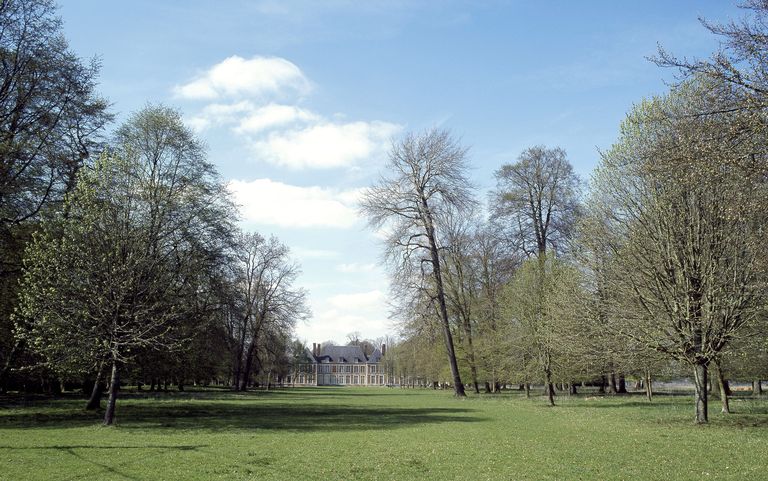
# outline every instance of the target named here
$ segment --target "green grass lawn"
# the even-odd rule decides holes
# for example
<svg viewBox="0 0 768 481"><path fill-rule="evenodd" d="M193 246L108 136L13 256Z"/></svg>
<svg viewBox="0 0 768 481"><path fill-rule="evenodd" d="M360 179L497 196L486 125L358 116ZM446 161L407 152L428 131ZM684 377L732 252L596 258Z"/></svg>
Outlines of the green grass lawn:
<svg viewBox="0 0 768 481"><path fill-rule="evenodd" d="M117 427L101 428L98 414L84 412L81 399L37 400L22 407L20 399L6 398L0 401L0 480L239 480L432 479L436 480L529 479L575 480L632 479L684 480L719 479L768 479L768 402L748 399L734 399L731 416L720 415L717 399L711 400L711 425L694 426L691 396L657 396L651 405L640 396L610 397L558 397L558 407L548 408L541 397L526 400L517 394L471 396L465 400L454 399L448 391L321 387L238 394L217 391L161 394L153 396L128 395L118 402Z"/></svg>

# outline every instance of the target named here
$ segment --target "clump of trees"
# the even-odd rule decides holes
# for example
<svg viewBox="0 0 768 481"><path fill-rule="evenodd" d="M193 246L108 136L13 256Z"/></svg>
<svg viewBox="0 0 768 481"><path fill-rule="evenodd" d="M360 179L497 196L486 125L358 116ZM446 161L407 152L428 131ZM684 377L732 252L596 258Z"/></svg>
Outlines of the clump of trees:
<svg viewBox="0 0 768 481"><path fill-rule="evenodd" d="M363 207L375 228L392 227L386 244L390 259L395 258L392 281L404 339L394 352L397 370L419 384L470 379L478 393L482 384L492 393L498 382L518 384L529 393L531 383L543 384L548 403L555 405L556 385L572 394L582 382L597 383L601 390L626 393L627 376L638 380L651 401L653 378L683 365L695 383L695 422L708 422L708 384L713 366L724 413L730 411L728 377L765 378L767 247L765 239L768 163L766 139L768 4L751 0L742 6L751 14L736 23L703 25L721 38L723 48L710 59L682 60L661 49L655 61L660 65L679 69L679 82L665 94L637 103L623 122L619 139L602 157L586 194L563 149L537 146L524 150L516 162L501 166L496 172L497 188L490 194L487 220L472 209L472 192L465 190L466 165L433 163L428 145L451 136L442 130L413 134L393 146L390 169L398 174L368 191ZM436 362L435 339L440 330L451 343L446 344L451 375ZM433 204L418 201L422 192L443 194L445 185L453 186L435 215ZM450 146L464 158L467 151L451 139ZM423 181L447 176L448 182L431 185ZM762 391L758 380L753 390Z"/></svg>
<svg viewBox="0 0 768 481"><path fill-rule="evenodd" d="M0 124L0 362L0 390L13 389L58 391L64 383L93 386L87 408L99 408L104 381L110 391L103 424L114 424L118 392L123 381L154 390L168 389L170 382L183 390L186 383L221 383L243 391L257 382L258 375L279 378L288 374L294 324L308 314L305 291L295 285L301 268L291 259L288 248L276 238L242 232L236 227L237 211L213 165L207 160L204 145L183 122L180 114L169 107L150 105L132 115L110 135L105 131L112 118L108 103L96 93L97 62L85 63L68 49L53 3L47 0L13 1L0 2Z"/></svg>

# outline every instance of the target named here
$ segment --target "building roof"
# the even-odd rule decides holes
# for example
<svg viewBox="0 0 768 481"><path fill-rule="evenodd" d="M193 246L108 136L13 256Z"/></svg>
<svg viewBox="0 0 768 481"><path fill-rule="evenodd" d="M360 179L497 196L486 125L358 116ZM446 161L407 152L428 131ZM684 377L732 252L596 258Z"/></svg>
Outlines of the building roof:
<svg viewBox="0 0 768 481"><path fill-rule="evenodd" d="M373 355L370 360L364 353L360 346L322 346L317 357L310 356L310 358L316 362L351 363L356 363L377 362L380 357L380 353L376 359L372 361ZM311 354L311 350L307 349L307 353Z"/></svg>
<svg viewBox="0 0 768 481"><path fill-rule="evenodd" d="M379 362L382 357L381 349L377 348L376 348L370 356L368 360L368 362L372 363L376 363Z"/></svg>

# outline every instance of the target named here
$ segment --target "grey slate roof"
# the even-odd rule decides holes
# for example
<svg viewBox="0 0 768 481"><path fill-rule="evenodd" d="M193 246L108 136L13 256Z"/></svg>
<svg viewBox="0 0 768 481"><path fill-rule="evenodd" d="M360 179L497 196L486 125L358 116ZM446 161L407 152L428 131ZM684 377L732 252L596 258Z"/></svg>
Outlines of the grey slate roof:
<svg viewBox="0 0 768 481"><path fill-rule="evenodd" d="M327 357L328 362L364 363L369 361L360 346L323 346L317 359L320 361Z"/></svg>
<svg viewBox="0 0 768 481"><path fill-rule="evenodd" d="M376 363L380 361L382 354L379 348L376 348L371 355L368 360L368 362L372 363Z"/></svg>

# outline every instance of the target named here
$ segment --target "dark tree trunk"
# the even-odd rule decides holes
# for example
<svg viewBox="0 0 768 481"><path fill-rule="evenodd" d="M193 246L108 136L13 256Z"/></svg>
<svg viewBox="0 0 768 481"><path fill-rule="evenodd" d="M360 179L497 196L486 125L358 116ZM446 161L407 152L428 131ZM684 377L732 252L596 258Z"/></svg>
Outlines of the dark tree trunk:
<svg viewBox="0 0 768 481"><path fill-rule="evenodd" d="M608 389L608 393L611 394L616 394L617 392L616 377L614 372L611 372L609 376Z"/></svg>
<svg viewBox="0 0 768 481"><path fill-rule="evenodd" d="M237 353L233 360L234 364L232 386L235 391L240 391L240 386L242 374L242 360L244 349L244 345L239 345ZM240 341L244 344L244 339Z"/></svg>
<svg viewBox="0 0 768 481"><path fill-rule="evenodd" d="M605 394L606 392L606 384L607 384L606 380L606 376L602 375L600 379L600 385L599 383L598 393L601 394Z"/></svg>
<svg viewBox="0 0 768 481"><path fill-rule="evenodd" d="M486 381L484 384L485 384L485 392L488 393L492 393L492 388L490 383Z"/></svg>
<svg viewBox="0 0 768 481"><path fill-rule="evenodd" d="M762 395L762 393L763 393L761 380L754 380L752 384L752 389L753 395L758 396Z"/></svg>
<svg viewBox="0 0 768 481"><path fill-rule="evenodd" d="M13 346L10 351L3 367L0 371L0 393L5 393L7 390L7 386L9 374L14 361L16 357L21 350L21 345L22 341L18 340L14 342Z"/></svg>
<svg viewBox="0 0 768 481"><path fill-rule="evenodd" d="M253 365L255 358L257 342L258 339L254 337L251 341L251 343L247 351L245 361L240 372L240 380L237 389L242 392L246 391L250 382L253 369Z"/></svg>
<svg viewBox="0 0 768 481"><path fill-rule="evenodd" d="M627 394L626 384L626 380L624 374L620 374L618 378L618 386L617 393L620 394Z"/></svg>
<svg viewBox="0 0 768 481"><path fill-rule="evenodd" d="M106 410L105 411L103 425L108 426L114 425L116 404L119 388L119 368L116 359L112 364L111 378L110 385L109 396Z"/></svg>
<svg viewBox="0 0 768 481"><path fill-rule="evenodd" d="M454 395L458 397L462 397L466 396L457 363L450 326L441 271L441 265L432 214L430 209L424 192L418 192L421 196L421 206L424 210L421 214L430 248L432 269L435 283L437 298L445 344L454 386Z"/></svg>
<svg viewBox="0 0 768 481"><path fill-rule="evenodd" d="M729 394L728 389L727 382L724 378L721 367L717 361L715 361L715 373L717 378L720 397L721 403L721 413L726 414L730 414L729 403Z"/></svg>
<svg viewBox="0 0 768 481"><path fill-rule="evenodd" d="M548 402L550 406L555 406L554 397L555 395L553 383L551 381L551 372L546 370L545 375L545 395L547 396Z"/></svg>
<svg viewBox="0 0 768 481"><path fill-rule="evenodd" d="M634 389L636 391L637 391L641 390L643 387L643 382L641 378L636 379Z"/></svg>
<svg viewBox="0 0 768 481"><path fill-rule="evenodd" d="M99 367L101 368L97 371L96 377L91 393L90 397L86 405L85 410L98 410L102 407L100 403L102 394L102 387L103 367Z"/></svg>
<svg viewBox="0 0 768 481"><path fill-rule="evenodd" d="M697 424L704 424L708 422L708 409L707 388L708 374L707 363L703 362L700 362L694 365L695 393L696 421Z"/></svg>
<svg viewBox="0 0 768 481"><path fill-rule="evenodd" d="M569 387L569 394L574 395L578 394L577 393L577 384L575 383L571 383Z"/></svg>
<svg viewBox="0 0 768 481"><path fill-rule="evenodd" d="M470 375L472 379L472 383L476 394L480 393L478 378L478 374L475 357L470 320L466 316L462 316L463 320L462 324L464 331L464 340L467 352L467 358L470 369Z"/></svg>
<svg viewBox="0 0 768 481"><path fill-rule="evenodd" d="M525 390L526 398L530 398L530 383L525 382L524 385Z"/></svg>

